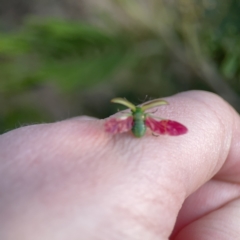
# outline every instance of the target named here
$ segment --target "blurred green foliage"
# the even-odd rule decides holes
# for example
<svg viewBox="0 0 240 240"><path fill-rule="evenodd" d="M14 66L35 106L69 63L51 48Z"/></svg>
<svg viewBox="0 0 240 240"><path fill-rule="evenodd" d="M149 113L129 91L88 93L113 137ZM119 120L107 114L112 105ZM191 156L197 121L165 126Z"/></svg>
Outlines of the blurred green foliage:
<svg viewBox="0 0 240 240"><path fill-rule="evenodd" d="M0 52L2 59L1 64L2 74L1 79L7 79L1 82L1 91L5 93L14 89L24 89L29 86L47 81L53 81L63 89L71 91L78 86L89 86L103 79L125 60L126 49L129 47L126 42L116 36L112 36L95 27L86 24L62 21L60 20L50 20L39 23L33 22L25 25L22 31L11 35L7 34L0 36Z"/></svg>
<svg viewBox="0 0 240 240"><path fill-rule="evenodd" d="M240 103L239 99L240 87L239 83L240 71L240 2L233 0L228 2L209 0L202 1L186 0L171 2L151 0L144 3L130 1L107 1L111 6L111 10L102 9L101 15L96 22L92 21L85 22L50 19L44 19L28 18L20 29L10 32L0 32L0 133L25 124L54 121L80 114L88 114L103 118L117 109L109 107L108 101L113 97L126 97L135 103L140 103L137 99L144 99L147 94L151 98L162 97L182 91L193 89L201 89L213 91L221 95L239 110Z"/></svg>

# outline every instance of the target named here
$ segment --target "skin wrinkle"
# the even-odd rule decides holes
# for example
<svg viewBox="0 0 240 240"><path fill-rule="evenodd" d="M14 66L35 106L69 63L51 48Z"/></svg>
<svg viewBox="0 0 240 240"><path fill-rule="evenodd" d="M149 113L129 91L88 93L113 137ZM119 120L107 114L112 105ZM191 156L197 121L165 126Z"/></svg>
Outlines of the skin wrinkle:
<svg viewBox="0 0 240 240"><path fill-rule="evenodd" d="M229 191L225 193L228 193L223 200L220 201L219 197L217 198L217 202L215 201L216 197L210 201L210 199L206 199L212 206L206 211L205 211L201 214L199 214L193 218L187 219L189 220L180 226L176 226L176 227L171 239L175 239L175 238L177 234L178 237L176 239L184 239L187 237L179 237L182 236L182 232L186 231L187 228L189 233L189 231L195 223L199 225L198 221L202 221L205 217L207 217L213 213L213 214L224 208L236 200L239 199L240 193L240 186L235 184L234 189L236 188L236 190L231 193ZM182 219L181 212L178 218L178 222ZM205 238L201 235L202 238L199 239L212 239L214 238ZM193 208L197 209L198 206L194 205ZM219 239L215 235L214 239ZM232 239L229 237L225 239ZM187 203L188 202L185 202L185 207ZM193 236L190 235L192 240ZM221 187L219 184L219 188ZM239 238L235 238L233 239L237 239ZM183 211L183 210L184 209L180 210ZM190 204L189 207L190 209Z"/></svg>
<svg viewBox="0 0 240 240"><path fill-rule="evenodd" d="M115 208L114 211L120 216L115 220L118 222L117 227L113 222L109 223L109 222L104 223L104 226L108 226L115 231L110 232L110 233L105 230L103 233L103 236L108 236L105 238L106 240L110 239L119 240L125 239L138 240L140 239L163 240L167 238L162 236L166 229L156 229L155 226L154 222L151 222L147 224L144 220L145 220L149 221L143 216L138 215L138 216L135 215L128 211L128 209L120 208ZM123 232L122 229L126 229ZM105 228L100 228L103 229ZM159 236L160 233L160 238Z"/></svg>
<svg viewBox="0 0 240 240"><path fill-rule="evenodd" d="M206 240L217 239L223 239L221 238L220 238L222 229L224 228L228 229L226 232L227 238L222 238L227 240L232 239L230 235L229 234L229 227L227 226L223 227L225 226L219 227L215 222L214 227L212 224L208 223L207 219L211 217L211 215L216 213L216 212L220 211L233 201L235 201L236 200L234 199L228 202L227 202L218 208L215 209L204 214L198 218L196 218L189 223L189 226L187 223L184 228L182 225L182 229L178 232L177 231L169 238L172 240L172 239L177 240L187 239L202 240L202 239ZM206 225L201 225L201 229L199 229L199 232L201 232L201 236L200 234L196 235L196 231L194 231L195 225L197 226L201 224L202 221ZM222 223L222 218L218 219L219 218L215 218L212 220L216 221L216 219L220 223ZM239 231L238 230L236 235L234 239L238 239L239 235ZM225 221L224 223L228 223L229 225L229 221ZM239 200L239 197L235 199L238 200ZM214 236L212 233L210 232L214 232ZM190 238L187 237L189 236Z"/></svg>
<svg viewBox="0 0 240 240"><path fill-rule="evenodd" d="M138 164L135 168L135 172L139 171L138 176L139 174L139 182L142 181L148 181L147 185L152 187L149 188L155 188L155 191L158 191L158 189L164 190L166 185L166 189L171 189L167 187L169 180L170 178L171 180L170 181L178 181L179 185L177 189L172 190L170 195L175 197L178 192L180 199L184 199L183 196L185 196L185 192L184 188L179 187L181 182L182 183L183 183L182 178L183 177L181 174L177 175L176 173L177 172L172 170L172 168L168 168L167 163L164 163L166 159L158 159L161 160L156 162L156 161L150 159L154 159L154 153L152 153L149 158L140 162L138 162ZM151 169L151 165L155 165L155 169ZM170 185L174 186L174 183ZM161 176L161 178L158 177Z"/></svg>
<svg viewBox="0 0 240 240"><path fill-rule="evenodd" d="M175 229L174 235L181 229L188 225L190 223L199 219L203 217L211 212L215 211L223 207L228 203L232 201L240 196L240 186L237 184L232 184L225 182L216 180L212 180L200 188L197 192L193 193L185 202L179 214L178 218L177 225ZM216 194L212 194L210 199L209 194L212 192L216 192ZM199 204L195 204L197 198ZM222 191L215 191L219 189Z"/></svg>
<svg viewBox="0 0 240 240"><path fill-rule="evenodd" d="M165 212L160 209L167 208L166 203L167 202L162 202L161 198L153 195L152 193L147 196L141 193L145 191L140 190L140 193L139 191L135 191L131 193L131 199L127 200L133 203L135 205L134 209L129 208L129 206L128 202L120 201L119 202L114 209L114 211L118 214L116 215L120 215L120 219L128 219L128 221L135 223L138 227L143 228L146 232L150 231L156 235L154 239L158 239L159 233L161 236L164 230L165 229L161 229L161 225L160 227L157 220L159 219L158 218L157 210L154 206L154 204L158 204L155 206L159 206L159 214L163 214L163 212L167 213ZM153 216L150 218L145 215L146 210L151 215ZM123 197L124 199L125 197L129 198L129 194L126 193Z"/></svg>
<svg viewBox="0 0 240 240"><path fill-rule="evenodd" d="M136 185L137 183L138 182L143 182L144 176L142 173L137 173L133 175L132 173L131 178L135 177L133 176L137 174L138 175L137 179L140 178L139 179L139 181L137 180L136 181ZM136 161L134 159L134 161L131 159L130 158L131 162L129 162L130 164L135 166L136 165ZM148 186L148 190L146 191L149 191L149 185L153 185L148 183L146 185ZM126 187L130 187L130 185L131 185L128 181L128 186ZM137 163L139 165L141 164L138 160ZM122 192L121 190L117 190L115 191ZM145 169L144 165L143 167L142 165L142 169ZM137 168L136 167L135 172L137 172ZM124 178L124 181L126 181L128 180ZM140 197L136 197L136 199L138 198ZM133 185L135 185L135 184L131 184ZM158 187L162 188L159 186L158 186ZM123 187L124 189L126 188L124 187ZM137 205L135 204L134 204L135 206ZM128 170L129 172L129 167ZM132 163L134 164L131 164ZM131 172L131 169L130 170ZM144 181L145 183L145 180Z"/></svg>
<svg viewBox="0 0 240 240"><path fill-rule="evenodd" d="M138 183L140 179L138 181L138 179L141 175L141 184L142 186L144 181L146 183L144 184L148 192L152 192L153 193L149 195L149 197L144 196L145 190L140 191L144 193L138 193L139 196L134 196L134 199L141 199L141 202L145 202L144 205L149 206L151 206L155 204L165 209L169 209L169 207L175 205L175 204L171 203L168 207L169 200L168 202L166 202L162 200L162 196L158 196L157 191L157 189L161 189L161 193L162 192L166 193L163 195L169 195L168 199L173 199L173 195L174 196L175 196L177 191L172 190L170 190L170 187L168 188L162 184L156 183L156 181L154 185L153 179L150 179L141 173L137 174L135 182ZM132 214L127 217L132 216L138 222L140 221L141 225L146 225L145 228L149 228L151 224L150 225L145 222L146 221L146 217L141 218L141 214L137 213L131 213L133 211L131 210L128 211ZM156 217L156 229L156 233L160 233L162 230L159 232L158 222ZM136 185L137 184L131 183L126 180L128 183L128 188L132 185ZM135 206L135 209L138 204L139 203L132 204ZM118 189L115 191L121 192L123 192L122 191ZM157 195L155 197L151 197L152 195L153 194ZM182 193L178 188L178 190L181 194L178 196L182 195ZM161 215L161 210L159 210L159 215ZM148 204L146 204L146 199L149 199L147 200ZM132 174L132 178L134 178L135 180L135 178ZM152 186L151 190L150 191L150 186ZM178 199L179 201L179 198L174 198L174 199ZM154 210L154 211L156 215L156 210ZM183 196L180 198L183 199ZM177 204L176 205L181 207Z"/></svg>
<svg viewBox="0 0 240 240"><path fill-rule="evenodd" d="M182 183L181 179L182 177L179 173L179 175L174 174L174 179L173 176L173 172L171 171L168 173L164 170L166 176L163 178L159 179L159 174L158 172L154 173L143 166L139 171L136 182L140 181L137 179L141 178L143 182L144 181L146 186L147 186L149 192L156 194L157 194L159 188L160 189L167 195L171 196L169 201L171 202L171 199L176 200L176 199L180 200L181 199L183 200L186 195L185 189L184 189L183 185L178 186L172 183L170 188L169 183L169 179L171 179L171 181L176 181L174 182ZM174 188L171 186L177 186ZM176 202L174 202L175 204L176 206Z"/></svg>
<svg viewBox="0 0 240 240"><path fill-rule="evenodd" d="M220 181L227 182L231 184L235 184L240 185L240 180L238 181L237 181L226 179L225 178L221 176L217 173L212 179Z"/></svg>
<svg viewBox="0 0 240 240"><path fill-rule="evenodd" d="M151 239L159 239L159 236L162 236L163 239L167 239L169 234L168 233L165 228L161 228L157 222L158 221L154 221L154 219L148 219L146 218L144 212L143 214L137 213L139 214L134 213L128 209L124 209L123 207L118 207L120 208L115 209L115 211L120 213L123 217L124 221L126 219L130 220L134 223L135 227L136 225L143 229L144 232L148 234ZM151 203L152 205L152 200Z"/></svg>
<svg viewBox="0 0 240 240"><path fill-rule="evenodd" d="M222 207L216 210L209 213L205 216L201 218L206 220L202 228L203 231L212 232L218 233L219 237L214 235L215 239L237 239L239 238L239 228L234 228L238 230L234 232L232 228L230 232L229 230L229 225L232 225L232 222L236 224L236 226L239 226L239 221L231 221L232 218L235 213L235 216L237 211L237 218L235 219L239 219L240 215L239 206L235 211L235 208L232 212L232 205L236 202L240 203L240 199L238 197L237 199L226 204ZM226 217L226 221L222 221L220 217L218 217L222 212ZM212 218L214 218L214 224L207 224L209 223L207 222L211 223ZM207 238L202 238L205 239L212 239L214 238L205 237ZM231 211L225 214L226 210L230 210ZM206 232L206 236L210 235ZM222 238L222 236L227 236L224 238ZM197 225L198 224L200 223L196 221ZM203 220L198 220L201 221Z"/></svg>

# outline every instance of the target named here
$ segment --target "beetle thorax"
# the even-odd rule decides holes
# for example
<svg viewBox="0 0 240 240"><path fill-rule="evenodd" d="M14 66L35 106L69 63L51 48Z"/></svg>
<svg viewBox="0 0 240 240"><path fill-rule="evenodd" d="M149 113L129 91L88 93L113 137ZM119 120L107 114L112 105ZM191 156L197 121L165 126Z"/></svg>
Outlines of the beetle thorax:
<svg viewBox="0 0 240 240"><path fill-rule="evenodd" d="M136 109L133 113L133 117L134 121L144 121L145 119L145 115L140 107L136 107Z"/></svg>

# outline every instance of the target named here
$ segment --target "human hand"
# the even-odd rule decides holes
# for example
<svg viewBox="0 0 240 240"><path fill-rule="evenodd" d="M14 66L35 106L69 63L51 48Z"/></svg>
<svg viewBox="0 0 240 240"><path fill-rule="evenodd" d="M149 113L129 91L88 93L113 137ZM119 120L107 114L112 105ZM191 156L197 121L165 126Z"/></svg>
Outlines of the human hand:
<svg viewBox="0 0 240 240"><path fill-rule="evenodd" d="M169 238L173 240L215 240L239 239L240 231L240 122L238 114L225 102L214 94L197 91L191 91L166 98L170 105L160 107L155 114L184 124L190 131L186 134L178 137L162 136L157 137L147 134L141 139L135 138L129 133L113 135L104 132L102 120L81 117L55 123L34 125L20 128L0 136L0 240L149 240L165 240Z"/></svg>

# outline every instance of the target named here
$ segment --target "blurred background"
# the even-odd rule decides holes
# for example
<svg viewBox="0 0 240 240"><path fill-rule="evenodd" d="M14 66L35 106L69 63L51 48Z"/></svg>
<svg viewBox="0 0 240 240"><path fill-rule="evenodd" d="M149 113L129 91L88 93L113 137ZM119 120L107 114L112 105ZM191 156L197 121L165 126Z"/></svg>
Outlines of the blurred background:
<svg viewBox="0 0 240 240"><path fill-rule="evenodd" d="M183 91L194 89L208 90L219 94L240 112L240 0L98 0L0 0L0 133L28 124L52 122L84 114L100 118L106 117L113 113L120 107L109 103L110 99L116 97L124 97L136 104L143 103L148 95L147 100L163 97Z"/></svg>

